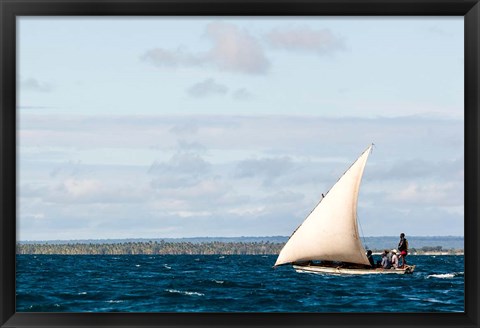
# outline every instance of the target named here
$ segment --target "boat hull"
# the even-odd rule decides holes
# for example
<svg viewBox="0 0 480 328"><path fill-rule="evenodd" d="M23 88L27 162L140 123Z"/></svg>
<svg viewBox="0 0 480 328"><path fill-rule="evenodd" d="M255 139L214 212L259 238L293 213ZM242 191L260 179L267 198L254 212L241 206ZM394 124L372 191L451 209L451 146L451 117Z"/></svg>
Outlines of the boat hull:
<svg viewBox="0 0 480 328"><path fill-rule="evenodd" d="M297 272L302 273L330 274L343 275L355 275L378 274L409 274L413 273L416 265L410 266L406 266L402 269L393 269L374 268L370 269L350 268L335 267L331 267L312 265L309 266L293 265L293 267Z"/></svg>

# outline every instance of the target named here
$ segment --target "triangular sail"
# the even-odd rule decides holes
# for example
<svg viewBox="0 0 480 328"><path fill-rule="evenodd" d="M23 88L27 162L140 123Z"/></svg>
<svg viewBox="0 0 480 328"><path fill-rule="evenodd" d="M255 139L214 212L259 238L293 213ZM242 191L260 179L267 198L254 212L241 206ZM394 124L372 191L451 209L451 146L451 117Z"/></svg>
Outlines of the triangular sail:
<svg viewBox="0 0 480 328"><path fill-rule="evenodd" d="M370 145L337 182L292 235L279 254L275 266L289 263L316 260L335 261L370 265L359 237L357 222L357 202L360 184L366 163L372 147Z"/></svg>

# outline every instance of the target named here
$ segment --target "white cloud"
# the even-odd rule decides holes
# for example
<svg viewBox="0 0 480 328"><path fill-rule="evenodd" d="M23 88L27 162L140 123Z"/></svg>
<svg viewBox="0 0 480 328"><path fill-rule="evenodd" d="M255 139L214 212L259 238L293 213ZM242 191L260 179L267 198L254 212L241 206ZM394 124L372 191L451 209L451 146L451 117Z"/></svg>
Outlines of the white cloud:
<svg viewBox="0 0 480 328"><path fill-rule="evenodd" d="M135 184L130 174L129 179L123 182L118 177L104 176L100 178L88 177L70 177L55 179L45 175L43 181L34 183L23 182L19 188L20 196L25 202L30 203L34 201L33 205L40 205L38 203L49 204L59 209L63 206L85 204L113 204L136 203L145 201L148 197L148 190L139 181Z"/></svg>
<svg viewBox="0 0 480 328"><path fill-rule="evenodd" d="M178 136L189 136L197 134L199 130L199 124L195 119L191 119L189 120L184 120L184 122L179 122L173 125L169 130L169 132Z"/></svg>
<svg viewBox="0 0 480 328"><path fill-rule="evenodd" d="M92 195L90 194L95 193L102 187L99 181L92 179L78 179L70 178L63 181L62 189L69 195L75 198L83 197L87 195Z"/></svg>
<svg viewBox="0 0 480 328"><path fill-rule="evenodd" d="M389 203L382 203L372 207L364 207L360 206L358 215L360 219L361 224L365 236L374 236L397 235L401 232L405 232L407 236L412 235L418 236L453 235L463 235L464 221L464 216L461 214L454 214L450 212L445 208L428 206L417 206L413 207L405 206L404 207Z"/></svg>
<svg viewBox="0 0 480 328"><path fill-rule="evenodd" d="M267 72L270 64L264 53L263 49L257 39L251 35L245 30L239 28L233 24L216 22L208 24L205 31L207 38L212 41L212 46L208 51L201 53L195 53L187 50L182 45L175 50L169 50L161 48L156 48L146 51L140 58L144 61L159 67L185 67L209 65L218 69L233 72L252 74L263 74Z"/></svg>
<svg viewBox="0 0 480 328"><path fill-rule="evenodd" d="M178 143L178 149L185 152L191 152L199 154L200 153L205 153L207 149L206 148L205 146L197 142L191 142L184 140L179 140Z"/></svg>
<svg viewBox="0 0 480 328"><path fill-rule="evenodd" d="M209 78L197 83L192 85L186 89L187 94L191 97L199 99L202 98L206 98L216 96L226 96L229 92L229 88L224 84L216 82L213 78ZM249 93L245 88L241 88L236 90L231 93L232 98L236 100L248 100L252 98L252 94Z"/></svg>
<svg viewBox="0 0 480 328"><path fill-rule="evenodd" d="M322 193L327 191L369 143L373 138L376 145L368 163L360 195L360 211L375 225L386 219L403 221L393 225L397 230L408 224L410 231L421 231L431 218L420 218L428 209L437 208L438 220L447 220L448 215L460 218L463 204L463 133L461 121L423 118L370 119L279 116L181 116L88 118L84 117L43 117L24 115L19 135L20 155L19 178L20 216L23 228L28 225L29 236L48 234L47 230L39 228L39 221L50 227L52 236L61 229L61 235L77 236L77 231L99 233L96 237L132 236L155 231L171 235L260 235L281 234L288 235L313 207ZM432 233L436 234L449 233L438 223ZM367 231L374 235L383 234L383 229ZM125 134L130 138L115 138L117 131ZM45 215L41 220L31 214ZM416 218L417 230L411 218ZM57 156L48 156L52 150ZM457 137L458 142L449 142Z"/></svg>
<svg viewBox="0 0 480 328"><path fill-rule="evenodd" d="M249 100L253 98L253 95L245 88L241 88L236 90L235 90L232 95L232 97L236 100L244 101L245 100Z"/></svg>
<svg viewBox="0 0 480 328"><path fill-rule="evenodd" d="M237 164L235 176L239 178L263 178L263 184L267 186L272 184L275 180L277 178L285 174L292 169L293 165L292 160L288 157L285 156L280 158L272 158L250 159L245 160L241 161Z"/></svg>
<svg viewBox="0 0 480 328"><path fill-rule="evenodd" d="M224 95L228 92L228 88L225 85L215 82L214 79L209 78L201 82L196 83L187 89L189 95L196 98L200 98L209 96L214 95Z"/></svg>
<svg viewBox="0 0 480 328"><path fill-rule="evenodd" d="M173 51L160 48L156 48L149 50L141 56L141 60L145 61L155 66L160 67L195 66L202 65L208 61L207 57L203 55L196 55L188 53L184 47L180 47Z"/></svg>
<svg viewBox="0 0 480 328"><path fill-rule="evenodd" d="M74 176L78 175L81 171L81 161L71 161L71 160L64 163L57 165L51 170L50 175L53 178L63 175L70 176Z"/></svg>
<svg viewBox="0 0 480 328"><path fill-rule="evenodd" d="M199 155L194 153L188 153L182 152L174 154L167 162L159 162L155 161L149 169L149 173L157 175L163 175L178 174L193 177L199 176L209 172L211 165L206 161Z"/></svg>
<svg viewBox="0 0 480 328"><path fill-rule="evenodd" d="M387 164L383 166L379 164L375 165L372 169L366 172L366 178L377 180L395 179L399 180L422 179L435 179L448 177L460 180L464 178L464 158L462 156L458 158L446 159L439 161L433 161L426 158L421 159L421 158L397 159L383 164Z"/></svg>
<svg viewBox="0 0 480 328"><path fill-rule="evenodd" d="M401 204L415 205L434 206L443 207L458 206L464 204L463 189L463 185L462 181L452 181L449 179L444 182L427 183L409 182L408 185L403 188L388 192L386 199Z"/></svg>
<svg viewBox="0 0 480 328"><path fill-rule="evenodd" d="M27 78L29 79L22 80L20 83L21 90L26 90L30 91L43 92L47 93L53 91L53 86L49 83L40 81L34 78Z"/></svg>
<svg viewBox="0 0 480 328"><path fill-rule="evenodd" d="M209 24L206 30L206 34L213 40L214 44L209 54L210 58L222 69L230 71L257 74L261 74L266 73L270 65L259 42L245 30L243 30L232 24L219 22Z"/></svg>
<svg viewBox="0 0 480 328"><path fill-rule="evenodd" d="M58 115L52 116L25 115L19 130L20 151L22 158L37 161L59 160L63 162L84 160L83 154L93 156L90 160L111 162L114 154L118 164L125 164L122 160L127 154L138 153L138 149L144 149L145 166L150 165L157 156L149 153L162 151L161 163L179 148L182 153L205 153L213 148L216 162L229 161L230 153L235 152L241 155L240 160L288 157L295 162L308 160L315 164L316 160L335 159L336 164L348 164L348 160L357 155L373 141L376 145L373 152L372 163L365 173L373 178L412 178L437 172L436 177L453 175L460 177L463 160L463 122L459 120L441 120L415 117L363 119L347 118L329 118L309 116L221 116L207 115L120 117L90 119L86 117L69 118ZM202 149L190 149L195 145ZM56 122L50 126L46 122Z"/></svg>
<svg viewBox="0 0 480 328"><path fill-rule="evenodd" d="M296 28L278 28L273 30L266 35L266 40L272 47L287 50L296 50L309 52L313 52L319 54L326 54L345 49L344 40L336 36L328 29L314 30L308 27L298 27Z"/></svg>
<svg viewBox="0 0 480 328"><path fill-rule="evenodd" d="M24 214L23 216L26 218L30 218L34 220L41 220L45 218L45 214L41 213L36 213L32 214Z"/></svg>

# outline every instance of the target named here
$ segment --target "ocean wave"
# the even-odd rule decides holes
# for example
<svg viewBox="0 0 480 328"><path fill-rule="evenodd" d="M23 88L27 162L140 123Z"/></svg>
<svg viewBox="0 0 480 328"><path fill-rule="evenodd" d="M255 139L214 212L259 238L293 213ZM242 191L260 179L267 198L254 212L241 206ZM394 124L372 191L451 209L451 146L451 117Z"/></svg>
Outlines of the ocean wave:
<svg viewBox="0 0 480 328"><path fill-rule="evenodd" d="M57 303L53 304L39 305L31 305L27 307L27 310L34 312L44 312L57 311L62 308L66 308L65 307Z"/></svg>
<svg viewBox="0 0 480 328"><path fill-rule="evenodd" d="M413 274L399 277L395 275L379 275L374 277L378 288L374 291L368 288L358 290L358 286L372 283L372 276L301 275L289 266L282 266L272 271L273 256L226 256L222 261L218 259L221 255L205 256L195 255L157 256L155 260L147 260L147 256L130 255L118 256L120 260L112 261L110 256L44 256L40 260L28 255L17 257L16 312L220 312L389 312L393 313L404 312L462 312L465 308L464 297L464 256L438 256L435 261L429 256L411 256L418 268ZM199 258L200 262L194 262L194 258ZM49 257L53 262L47 263Z"/></svg>
<svg viewBox="0 0 480 328"><path fill-rule="evenodd" d="M421 300L423 301L433 303L445 303L444 301L433 298L428 298L426 299Z"/></svg>
<svg viewBox="0 0 480 328"><path fill-rule="evenodd" d="M174 289L166 289L165 291L172 293L185 295L194 296L204 296L205 294L197 292L186 291L182 291Z"/></svg>
<svg viewBox="0 0 480 328"><path fill-rule="evenodd" d="M449 279L457 277L460 277L464 275L464 272L453 272L453 273L435 274L428 275L426 278L434 278L445 279Z"/></svg>

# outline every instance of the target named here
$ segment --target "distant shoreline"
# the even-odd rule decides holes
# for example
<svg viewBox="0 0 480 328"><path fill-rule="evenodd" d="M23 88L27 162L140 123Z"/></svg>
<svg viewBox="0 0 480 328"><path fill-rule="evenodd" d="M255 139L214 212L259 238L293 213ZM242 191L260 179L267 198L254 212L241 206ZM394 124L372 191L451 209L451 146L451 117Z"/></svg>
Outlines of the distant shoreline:
<svg viewBox="0 0 480 328"><path fill-rule="evenodd" d="M249 236L227 237L216 236L214 237L194 237L150 238L108 238L90 239L52 240L26 240L18 241L19 244L65 244L69 243L88 244L110 244L132 242L162 242L189 242L193 243L210 242L274 242L278 243L285 242L290 238L287 236L283 236L278 235L274 236ZM464 236L409 236L410 242L416 245L423 244L427 243L431 245L437 245L450 242L460 242L463 244ZM370 244L372 242L380 241L385 243L398 242L398 236L367 236L361 238L362 242ZM441 245L445 247L447 245Z"/></svg>
<svg viewBox="0 0 480 328"><path fill-rule="evenodd" d="M166 255L180 256L183 255L194 256L198 255L215 256L236 256L242 255L265 256L270 256L268 255L275 256L279 254L225 254L221 253L201 254L197 254L193 253L189 254L122 254L124 253L118 254L89 254L85 253L71 254L49 253L18 253L15 255L58 255L77 256L75 255L81 256L90 255L97 256L95 255L111 256L115 256L138 255L157 255L161 256ZM465 252L439 252L419 253L409 254L409 256L463 256ZM380 256L381 253L373 253L373 255Z"/></svg>
<svg viewBox="0 0 480 328"><path fill-rule="evenodd" d="M220 241L200 242L196 243L190 242L166 242L162 240L159 242L155 241L141 242L107 243L65 243L59 244L43 243L17 244L16 254L47 255L278 255L286 242L272 242L268 241L252 242L226 242ZM446 249L441 246L424 246L421 248L411 248L409 254L412 255L463 255L463 249L455 248L450 248ZM380 254L385 248L371 248L375 256Z"/></svg>
<svg viewBox="0 0 480 328"><path fill-rule="evenodd" d="M456 250L452 249L452 250L437 251L428 252L418 251L409 253L408 256L423 255L430 256L449 255L464 255L464 251L462 250ZM380 256L382 252L383 251L376 251L371 253L373 254L371 255L376 255Z"/></svg>

